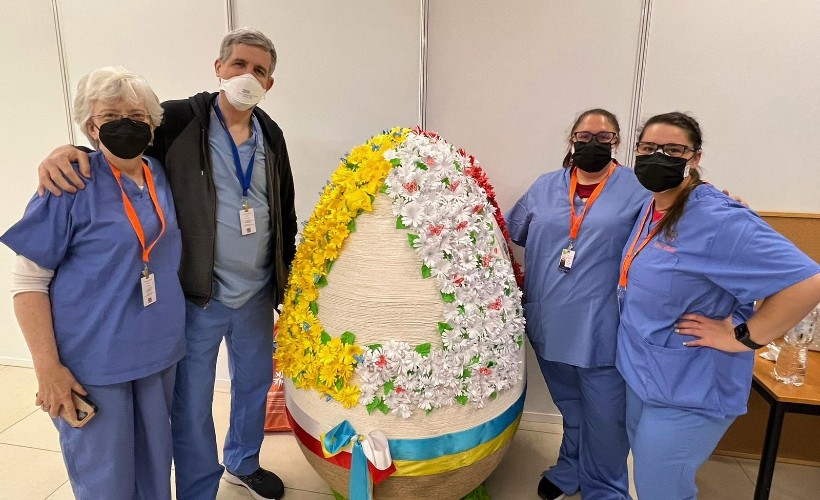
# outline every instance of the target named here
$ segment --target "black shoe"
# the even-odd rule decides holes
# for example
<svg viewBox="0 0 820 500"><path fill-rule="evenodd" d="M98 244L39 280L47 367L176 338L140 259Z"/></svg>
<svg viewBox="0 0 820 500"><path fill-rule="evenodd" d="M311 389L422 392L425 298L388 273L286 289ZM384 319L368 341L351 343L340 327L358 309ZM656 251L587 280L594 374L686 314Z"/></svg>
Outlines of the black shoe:
<svg viewBox="0 0 820 500"><path fill-rule="evenodd" d="M223 475L223 479L232 484L243 486L248 489L254 499L259 500L276 500L283 497L285 488L280 478L275 474L260 467L254 472L248 475L237 475L232 473L226 469Z"/></svg>
<svg viewBox="0 0 820 500"><path fill-rule="evenodd" d="M548 500L558 500L562 499L566 496L564 492L550 481L544 476L540 480L538 487L538 494L541 499Z"/></svg>

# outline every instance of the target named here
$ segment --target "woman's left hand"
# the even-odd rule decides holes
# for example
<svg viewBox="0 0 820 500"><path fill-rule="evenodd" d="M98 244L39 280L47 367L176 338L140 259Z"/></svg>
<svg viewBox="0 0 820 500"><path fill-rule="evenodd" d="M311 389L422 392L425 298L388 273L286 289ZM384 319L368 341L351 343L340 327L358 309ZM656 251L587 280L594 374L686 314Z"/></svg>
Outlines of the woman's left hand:
<svg viewBox="0 0 820 500"><path fill-rule="evenodd" d="M728 352L742 352L750 349L736 340L734 334L733 319L731 315L723 320L713 319L694 313L683 314L676 326L676 333L697 337L696 340L684 342L684 346L691 347L704 346Z"/></svg>

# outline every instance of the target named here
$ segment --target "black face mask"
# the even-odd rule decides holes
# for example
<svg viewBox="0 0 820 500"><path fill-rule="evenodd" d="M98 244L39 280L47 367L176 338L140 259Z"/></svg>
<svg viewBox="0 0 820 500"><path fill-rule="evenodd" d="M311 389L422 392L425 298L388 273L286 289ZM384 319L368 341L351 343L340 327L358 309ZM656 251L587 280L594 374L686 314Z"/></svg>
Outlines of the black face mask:
<svg viewBox="0 0 820 500"><path fill-rule="evenodd" d="M594 173L601 171L610 163L612 154L611 151L611 144L602 144L595 138L587 142L578 142L574 143L574 152L572 156L572 164L585 172Z"/></svg>
<svg viewBox="0 0 820 500"><path fill-rule="evenodd" d="M146 123L132 120L128 118L121 118L123 119L106 123L99 127L99 138L102 143L114 156L124 159L132 159L140 155L147 147L152 137L150 126Z"/></svg>
<svg viewBox="0 0 820 500"><path fill-rule="evenodd" d="M657 150L656 154L636 156L634 171L640 183L647 189L653 192L660 192L677 187L682 183L685 177L684 174L688 160L681 157L670 157Z"/></svg>

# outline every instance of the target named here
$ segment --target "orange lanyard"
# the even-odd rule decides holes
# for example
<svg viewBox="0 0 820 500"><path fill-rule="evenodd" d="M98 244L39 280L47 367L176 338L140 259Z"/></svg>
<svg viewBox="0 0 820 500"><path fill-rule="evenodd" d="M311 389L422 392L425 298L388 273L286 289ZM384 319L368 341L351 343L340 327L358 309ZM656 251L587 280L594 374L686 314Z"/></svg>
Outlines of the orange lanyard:
<svg viewBox="0 0 820 500"><path fill-rule="evenodd" d="M151 251L166 229L166 224L163 211L158 201L152 173L143 160L143 171L151 199L154 205L161 223L161 229L159 234L155 240L146 248L144 232L140 221L131 202L124 191L122 184L120 171L109 163L109 166L116 179L121 191L124 208L127 216L139 240L142 250L142 259L145 265L145 272L147 272Z"/></svg>
<svg viewBox="0 0 820 500"><path fill-rule="evenodd" d="M570 240L574 241L576 239L582 223L584 219L586 212L596 200L602 191L607 181L615 169L615 163L612 161L609 171L603 181L599 183L590 196L585 205L580 215L576 215L574 200L578 183L577 178L577 170L572 169L569 192L570 214Z"/></svg>
<svg viewBox="0 0 820 500"><path fill-rule="evenodd" d="M654 212L655 201L653 199L644 216L639 229L625 257L621 267L621 271L618 285L620 289L625 289L627 284L628 273L633 261L642 250L656 234L660 225L656 225L646 236L636 250L635 248L647 222L650 213Z"/></svg>

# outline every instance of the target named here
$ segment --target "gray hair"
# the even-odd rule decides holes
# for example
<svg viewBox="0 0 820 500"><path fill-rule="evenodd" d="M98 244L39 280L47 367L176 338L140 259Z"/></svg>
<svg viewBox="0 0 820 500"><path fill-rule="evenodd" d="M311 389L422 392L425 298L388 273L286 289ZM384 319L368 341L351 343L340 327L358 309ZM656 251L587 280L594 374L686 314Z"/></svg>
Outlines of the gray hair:
<svg viewBox="0 0 820 500"><path fill-rule="evenodd" d="M80 79L73 105L75 122L93 145L95 141L88 131L87 125L91 118L95 102L113 103L124 101L136 104L144 104L147 111L152 132L161 123L163 111L158 98L144 78L129 71L122 67L107 66L94 70Z"/></svg>
<svg viewBox="0 0 820 500"><path fill-rule="evenodd" d="M225 62L230 58L234 45L241 44L260 47L270 52L271 58L271 65L268 74L268 78L273 74L277 61L277 54L272 41L266 35L259 31L248 27L238 28L230 32L223 38L220 49L219 61Z"/></svg>

